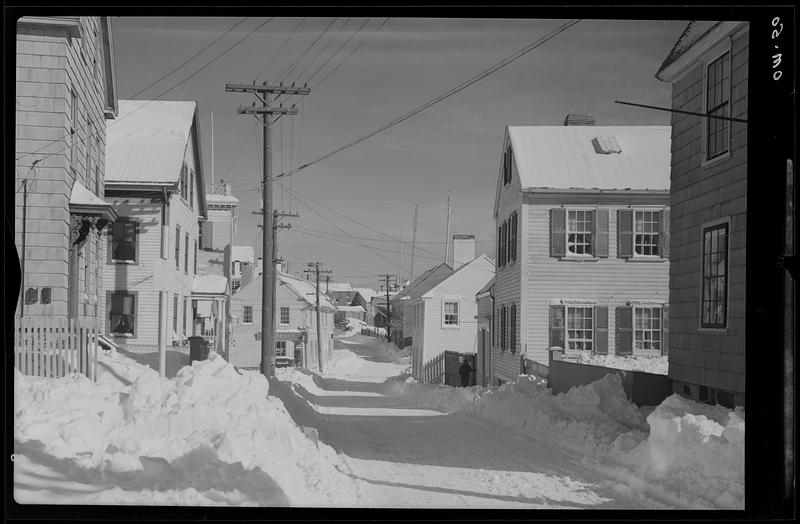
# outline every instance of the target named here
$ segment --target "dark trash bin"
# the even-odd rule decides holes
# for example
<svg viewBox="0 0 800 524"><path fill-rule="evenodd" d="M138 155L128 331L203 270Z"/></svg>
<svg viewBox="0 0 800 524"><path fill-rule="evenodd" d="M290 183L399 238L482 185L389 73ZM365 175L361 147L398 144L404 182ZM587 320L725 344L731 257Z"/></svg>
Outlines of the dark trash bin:
<svg viewBox="0 0 800 524"><path fill-rule="evenodd" d="M199 360L205 360L208 358L209 348L209 343L201 336L192 336L188 338L190 346L190 363Z"/></svg>

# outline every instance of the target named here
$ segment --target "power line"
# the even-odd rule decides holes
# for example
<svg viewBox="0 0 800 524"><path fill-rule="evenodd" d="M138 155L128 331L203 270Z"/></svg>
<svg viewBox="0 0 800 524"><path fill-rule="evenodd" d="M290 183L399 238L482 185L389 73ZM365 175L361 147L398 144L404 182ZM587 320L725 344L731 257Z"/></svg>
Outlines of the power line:
<svg viewBox="0 0 800 524"><path fill-rule="evenodd" d="M305 84L311 82L316 75L336 56L337 56L342 49L360 32L371 19L372 18L367 18L361 25L358 29L357 29L341 44L337 50L333 53L312 73L310 77L305 80Z"/></svg>
<svg viewBox="0 0 800 524"><path fill-rule="evenodd" d="M280 47L273 55L271 58L265 65L256 77L256 80L258 80L272 63L278 55L288 43L306 19L304 16L289 36L283 43Z"/></svg>
<svg viewBox="0 0 800 524"><path fill-rule="evenodd" d="M342 31L346 25L350 22L351 18L347 18L344 23L336 32L327 42L322 48L306 66L301 72L297 74L297 83L300 84L300 79L324 52Z"/></svg>
<svg viewBox="0 0 800 524"><path fill-rule="evenodd" d="M160 78L139 91L128 97L132 99L136 97L153 86L157 84L174 73L193 60L217 42L223 38L249 18L250 17L244 17L221 35L204 47L190 58Z"/></svg>
<svg viewBox="0 0 800 524"><path fill-rule="evenodd" d="M579 19L570 21L560 27L498 63L492 66L432 100L403 115L371 132L337 149L299 167L292 171L281 173L275 176L276 179L286 176L290 176L322 161L344 150L354 146L404 121L470 86L493 73L531 51L537 48L567 29L581 21Z"/></svg>
<svg viewBox="0 0 800 524"><path fill-rule="evenodd" d="M333 18L326 27L317 37L311 45L291 64L289 68L282 73L275 81L280 81L289 75L294 69L311 50L322 37L330 28L333 24L338 18Z"/></svg>
<svg viewBox="0 0 800 524"><path fill-rule="evenodd" d="M315 89L322 85L327 79L329 77L337 70L375 34L379 30L391 19L387 17L384 21L380 24L356 47L338 64L315 86Z"/></svg>
<svg viewBox="0 0 800 524"><path fill-rule="evenodd" d="M108 128L113 126L152 103L189 80L207 68L223 56L243 42L246 39L274 18L270 16L267 20L251 30L243 37L215 57L185 79L164 91L154 98L149 100L136 109L116 119L106 126ZM65 135L59 139L51 141L33 152L24 154L14 160L20 160L26 156L33 155L53 144L64 140L70 136L71 133ZM50 156L61 153L72 146L67 146L57 151L43 155L43 157ZM80 144L99 133L101 126L98 126L96 132L79 141ZM75 130L83 129L89 126L88 122L87 124Z"/></svg>

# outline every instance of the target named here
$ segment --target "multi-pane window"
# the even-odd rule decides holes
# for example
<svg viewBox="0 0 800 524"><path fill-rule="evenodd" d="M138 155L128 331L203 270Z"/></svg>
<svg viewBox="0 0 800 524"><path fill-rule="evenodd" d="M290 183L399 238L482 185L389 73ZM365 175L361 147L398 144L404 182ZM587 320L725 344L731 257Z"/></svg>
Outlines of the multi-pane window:
<svg viewBox="0 0 800 524"><path fill-rule="evenodd" d="M446 301L444 304L444 325L453 326L457 326L459 323L459 304L457 301L449 302Z"/></svg>
<svg viewBox="0 0 800 524"><path fill-rule="evenodd" d="M635 254L645 256L649 255L658 256L658 251L661 211L641 211L637 210L634 214L634 244Z"/></svg>
<svg viewBox="0 0 800 524"><path fill-rule="evenodd" d="M515 210L515 212L511 214L509 221L510 221L509 235L508 254L508 259L514 261L517 257L518 226L518 214Z"/></svg>
<svg viewBox="0 0 800 524"><path fill-rule="evenodd" d="M662 310L658 307L636 307L634 310L634 350L661 350L662 332L661 320L662 316Z"/></svg>
<svg viewBox="0 0 800 524"><path fill-rule="evenodd" d="M233 280L231 281L232 287L232 294L234 294L239 290L241 285L241 281L239 280Z"/></svg>
<svg viewBox="0 0 800 524"><path fill-rule="evenodd" d="M253 306L251 305L246 305L244 306L243 307L243 318L242 320L244 324L252 324L253 320Z"/></svg>
<svg viewBox="0 0 800 524"><path fill-rule="evenodd" d="M289 307L280 307L280 324L284 325L288 325L290 322L290 314Z"/></svg>
<svg viewBox="0 0 800 524"><path fill-rule="evenodd" d="M175 247L175 257L176 269L180 269L180 242L181 236L180 234L181 230L180 226L176 226Z"/></svg>
<svg viewBox="0 0 800 524"><path fill-rule="evenodd" d="M136 296L132 293L122 292L112 292L110 295L110 308L109 319L110 333L115 334L120 334L135 335Z"/></svg>
<svg viewBox="0 0 800 524"><path fill-rule="evenodd" d="M725 328L727 323L728 233L729 227L727 223L723 223L703 229L703 252L702 301L701 305L702 321L702 327L709 328Z"/></svg>
<svg viewBox="0 0 800 524"><path fill-rule="evenodd" d="M706 107L707 114L730 118L730 53L726 52L707 66ZM719 118L706 118L706 158L711 159L728 152L729 134L729 121Z"/></svg>
<svg viewBox="0 0 800 524"><path fill-rule="evenodd" d="M188 275L188 270L189 248L189 233L187 232L185 233L184 256L184 270Z"/></svg>
<svg viewBox="0 0 800 524"><path fill-rule="evenodd" d="M567 307L567 322L566 337L567 349L573 349L591 351L593 340L593 307Z"/></svg>
<svg viewBox="0 0 800 524"><path fill-rule="evenodd" d="M137 258L137 222L121 219L114 222L112 226L111 257L112 261L119 262L135 262Z"/></svg>
<svg viewBox="0 0 800 524"><path fill-rule="evenodd" d="M286 355L286 341L276 341L276 356L283 357L287 356Z"/></svg>
<svg viewBox="0 0 800 524"><path fill-rule="evenodd" d="M568 213L567 228L567 250L569 254L586 255L591 255L593 252L593 231L594 211L590 210L570 210Z"/></svg>

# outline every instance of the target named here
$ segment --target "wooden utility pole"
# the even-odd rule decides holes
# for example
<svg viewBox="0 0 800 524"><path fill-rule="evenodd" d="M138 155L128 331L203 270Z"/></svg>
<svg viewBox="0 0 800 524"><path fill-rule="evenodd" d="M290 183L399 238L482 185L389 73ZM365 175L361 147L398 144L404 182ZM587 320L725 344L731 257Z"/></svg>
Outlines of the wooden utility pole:
<svg viewBox="0 0 800 524"><path fill-rule="evenodd" d="M413 273L414 262L415 250L415 244L417 228L418 212L418 205L415 205L415 212L413 224L413 231L411 251L411 256L409 276L409 281L413 281L414 276Z"/></svg>
<svg viewBox="0 0 800 524"><path fill-rule="evenodd" d="M450 242L449 238L451 211L452 210L451 205L451 192L448 192L447 217L446 227L445 248L444 262L447 263L448 258L449 246Z"/></svg>
<svg viewBox="0 0 800 524"><path fill-rule="evenodd" d="M322 341L320 314L320 273L332 273L332 270L324 270L320 269L321 263L319 262L312 262L307 265L314 268L314 270L305 270L304 273L315 273L316 284L315 288L316 302L316 320L317 342L318 365L320 373L323 372L321 339Z"/></svg>
<svg viewBox="0 0 800 524"><path fill-rule="evenodd" d="M391 320L390 295L389 296L390 286L390 279L395 279L398 277L396 275L387 274L381 275L385 282L386 294L386 300L387 320L386 325L387 337L387 341L391 341L391 330L390 326Z"/></svg>
<svg viewBox="0 0 800 524"><path fill-rule="evenodd" d="M271 133L272 115L296 115L298 109L269 106L271 96L277 94L307 95L310 91L307 87L301 87L277 85L268 85L265 81L262 85L250 84L226 84L225 92L241 92L254 94L262 103L261 107L252 106L248 107L240 106L236 109L238 114L247 114L260 115L263 127L263 176L262 180L263 214L262 257L265 262L275 260L273 235L267 233L273 231L272 162ZM275 280L274 261L272 271L264 270L262 280L262 333L261 356L261 372L268 377L274 376L275 328L274 294Z"/></svg>

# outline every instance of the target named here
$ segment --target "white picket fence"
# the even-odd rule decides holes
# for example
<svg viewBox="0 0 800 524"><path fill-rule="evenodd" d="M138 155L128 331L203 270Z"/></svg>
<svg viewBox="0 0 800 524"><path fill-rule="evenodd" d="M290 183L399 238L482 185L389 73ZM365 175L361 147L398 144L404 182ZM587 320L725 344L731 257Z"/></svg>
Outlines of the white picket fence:
<svg viewBox="0 0 800 524"><path fill-rule="evenodd" d="M15 334L14 353L14 366L26 375L54 378L78 372L83 374L92 380L96 380L98 349L97 337L102 334L102 320L93 318L80 318L76 319L37 317L17 317L14 321Z"/></svg>

